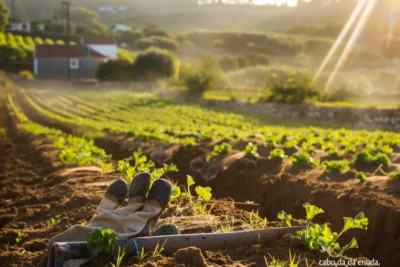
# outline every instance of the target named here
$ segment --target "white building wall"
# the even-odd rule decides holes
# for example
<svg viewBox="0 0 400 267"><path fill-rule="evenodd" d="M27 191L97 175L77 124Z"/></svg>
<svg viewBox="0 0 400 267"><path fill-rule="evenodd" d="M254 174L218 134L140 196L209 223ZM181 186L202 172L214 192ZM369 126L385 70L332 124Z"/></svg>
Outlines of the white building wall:
<svg viewBox="0 0 400 267"><path fill-rule="evenodd" d="M36 77L38 74L38 59L34 59L34 73Z"/></svg>
<svg viewBox="0 0 400 267"><path fill-rule="evenodd" d="M115 45L88 45L90 48L110 58L114 59L118 58L117 46Z"/></svg>

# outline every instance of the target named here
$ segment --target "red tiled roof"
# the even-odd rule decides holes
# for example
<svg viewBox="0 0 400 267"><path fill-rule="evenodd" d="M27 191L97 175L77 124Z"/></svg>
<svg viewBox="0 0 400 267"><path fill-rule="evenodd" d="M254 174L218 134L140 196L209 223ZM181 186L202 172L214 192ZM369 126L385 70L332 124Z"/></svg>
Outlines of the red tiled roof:
<svg viewBox="0 0 400 267"><path fill-rule="evenodd" d="M67 52L67 45L35 45L35 58L66 58L69 53L69 57L74 58L107 58L106 56L97 52L90 48L83 45L70 45Z"/></svg>
<svg viewBox="0 0 400 267"><path fill-rule="evenodd" d="M88 45L114 45L115 43L115 42L112 38L99 36L86 36L82 38L83 44Z"/></svg>

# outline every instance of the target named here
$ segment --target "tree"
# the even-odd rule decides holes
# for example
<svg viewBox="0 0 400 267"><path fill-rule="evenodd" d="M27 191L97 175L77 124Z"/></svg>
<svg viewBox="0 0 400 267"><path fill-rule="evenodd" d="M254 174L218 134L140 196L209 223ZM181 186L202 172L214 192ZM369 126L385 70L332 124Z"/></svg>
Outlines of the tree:
<svg viewBox="0 0 400 267"><path fill-rule="evenodd" d="M4 31L6 26L7 26L9 19L9 12L3 0L0 0L0 31Z"/></svg>
<svg viewBox="0 0 400 267"><path fill-rule="evenodd" d="M92 24L92 22L98 22L99 15L95 12L85 8L86 7L78 6L73 6L70 11L71 21L78 23L83 23Z"/></svg>
<svg viewBox="0 0 400 267"><path fill-rule="evenodd" d="M147 80L166 78L172 77L176 75L178 71L178 66L176 57L171 53L165 50L160 49L156 48L152 48L138 54L134 62L133 67L135 74L136 79Z"/></svg>
<svg viewBox="0 0 400 267"><path fill-rule="evenodd" d="M128 81L132 79L132 66L129 61L123 60L117 59L119 60L108 60L110 61L100 63L96 72L96 77L101 81Z"/></svg>
<svg viewBox="0 0 400 267"><path fill-rule="evenodd" d="M192 72L184 76L184 83L187 89L186 97L189 99L201 98L205 92L211 90L220 88L228 83L226 78L223 72L220 68L217 62L210 56L202 57L202 60L199 65L195 68L190 71Z"/></svg>
<svg viewBox="0 0 400 267"><path fill-rule="evenodd" d="M0 68L2 69L6 69L10 61L20 60L25 58L27 57L27 53L20 47L16 45L4 44L5 45L0 45Z"/></svg>

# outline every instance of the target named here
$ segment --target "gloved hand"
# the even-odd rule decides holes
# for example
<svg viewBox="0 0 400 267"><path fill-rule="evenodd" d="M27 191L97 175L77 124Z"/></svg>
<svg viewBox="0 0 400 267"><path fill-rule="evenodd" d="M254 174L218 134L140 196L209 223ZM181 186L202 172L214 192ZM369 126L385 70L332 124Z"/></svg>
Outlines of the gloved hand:
<svg viewBox="0 0 400 267"><path fill-rule="evenodd" d="M99 205L97 215L91 219L88 225L75 225L49 240L48 252L54 242L71 242L86 241L90 233L96 229L108 228L115 231L118 235L118 239L123 239L142 236L146 236L150 234L159 217L168 205L171 193L171 183L164 179L157 179L153 184L148 194L147 199L146 197L150 184L151 175L146 171L135 176L130 187L128 196L128 202L126 206L116 209L115 208L123 203L125 199L128 189L125 180L118 180L111 184L107 190ZM38 266L43 267L47 266L47 262L48 254L41 260Z"/></svg>

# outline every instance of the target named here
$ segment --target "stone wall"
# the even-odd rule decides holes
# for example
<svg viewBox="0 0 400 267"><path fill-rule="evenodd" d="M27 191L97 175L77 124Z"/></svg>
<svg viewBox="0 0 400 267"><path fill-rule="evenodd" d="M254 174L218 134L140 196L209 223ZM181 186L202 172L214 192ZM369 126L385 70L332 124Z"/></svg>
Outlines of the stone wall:
<svg viewBox="0 0 400 267"><path fill-rule="evenodd" d="M285 118L297 118L313 120L322 124L336 124L357 129L381 129L395 131L400 131L400 109L384 109L362 108L334 107L327 107L311 105L284 104L268 103L258 103L254 104L246 102L223 101L213 100L201 100L200 104L205 106L219 108L262 116Z"/></svg>

